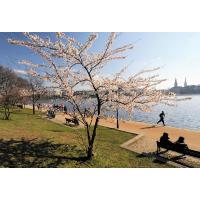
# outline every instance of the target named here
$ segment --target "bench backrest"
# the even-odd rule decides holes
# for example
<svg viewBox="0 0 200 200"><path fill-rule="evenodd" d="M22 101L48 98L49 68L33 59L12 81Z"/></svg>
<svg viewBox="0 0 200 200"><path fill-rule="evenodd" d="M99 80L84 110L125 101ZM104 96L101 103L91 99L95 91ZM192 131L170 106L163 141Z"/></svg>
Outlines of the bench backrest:
<svg viewBox="0 0 200 200"><path fill-rule="evenodd" d="M79 121L75 118L69 119L71 118L65 118L66 122L71 122L75 124L75 125L79 125Z"/></svg>

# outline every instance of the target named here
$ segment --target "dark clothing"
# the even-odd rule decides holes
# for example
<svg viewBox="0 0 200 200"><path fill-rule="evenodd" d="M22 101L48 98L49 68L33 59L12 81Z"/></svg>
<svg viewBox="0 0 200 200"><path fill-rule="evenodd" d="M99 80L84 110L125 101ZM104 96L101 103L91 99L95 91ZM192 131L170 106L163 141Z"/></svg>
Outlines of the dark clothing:
<svg viewBox="0 0 200 200"><path fill-rule="evenodd" d="M163 126L165 126L164 118L160 118L160 119L157 123L157 124L161 122L163 123Z"/></svg>
<svg viewBox="0 0 200 200"><path fill-rule="evenodd" d="M167 137L163 136L162 135L160 139L160 143L161 143L165 145L172 145L173 144Z"/></svg>
<svg viewBox="0 0 200 200"><path fill-rule="evenodd" d="M48 110L47 113L48 118L55 118L55 114L54 111L50 110Z"/></svg>
<svg viewBox="0 0 200 200"><path fill-rule="evenodd" d="M183 149L188 149L188 148L187 144L183 143L185 142L181 143L177 141L176 143L175 141L175 144L178 148Z"/></svg>
<svg viewBox="0 0 200 200"><path fill-rule="evenodd" d="M176 147L177 147L181 149L188 149L188 147L185 143L184 141L184 137L180 136L176 142L175 143Z"/></svg>
<svg viewBox="0 0 200 200"><path fill-rule="evenodd" d="M164 118L165 116L164 112L163 112L162 113L161 112L159 116L161 117L159 118Z"/></svg>
<svg viewBox="0 0 200 200"><path fill-rule="evenodd" d="M67 108L68 107L64 106L64 112L67 113Z"/></svg>
<svg viewBox="0 0 200 200"><path fill-rule="evenodd" d="M157 123L157 124L161 122L163 123L163 126L165 126L164 118L165 116L164 112L161 112L159 116L160 118L160 119Z"/></svg>

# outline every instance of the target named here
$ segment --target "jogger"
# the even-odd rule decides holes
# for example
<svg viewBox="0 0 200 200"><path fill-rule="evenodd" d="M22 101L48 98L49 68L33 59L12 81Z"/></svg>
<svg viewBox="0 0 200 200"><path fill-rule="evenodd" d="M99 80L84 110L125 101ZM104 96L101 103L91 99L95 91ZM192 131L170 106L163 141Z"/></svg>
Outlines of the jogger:
<svg viewBox="0 0 200 200"><path fill-rule="evenodd" d="M165 126L165 124L164 119L165 115L164 111L162 111L159 116L160 118L160 119L157 123L157 124L161 122L163 123L163 126Z"/></svg>

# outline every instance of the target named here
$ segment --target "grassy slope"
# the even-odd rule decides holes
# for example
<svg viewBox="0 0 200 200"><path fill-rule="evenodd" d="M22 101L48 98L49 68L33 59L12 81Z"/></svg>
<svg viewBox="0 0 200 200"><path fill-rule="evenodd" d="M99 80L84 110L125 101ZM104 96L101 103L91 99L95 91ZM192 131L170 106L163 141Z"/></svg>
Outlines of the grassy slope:
<svg viewBox="0 0 200 200"><path fill-rule="evenodd" d="M151 159L142 157L138 157L138 155L134 153L121 148L120 145L134 136L131 134L99 126L95 146L95 158L91 161L84 162L79 158L85 156L83 145L85 138L84 129L74 129L57 124L42 118L39 114L33 116L30 110L24 110L22 111L18 111L11 115L11 121L1 120L0 118L0 167L168 167L168 165L156 163Z"/></svg>

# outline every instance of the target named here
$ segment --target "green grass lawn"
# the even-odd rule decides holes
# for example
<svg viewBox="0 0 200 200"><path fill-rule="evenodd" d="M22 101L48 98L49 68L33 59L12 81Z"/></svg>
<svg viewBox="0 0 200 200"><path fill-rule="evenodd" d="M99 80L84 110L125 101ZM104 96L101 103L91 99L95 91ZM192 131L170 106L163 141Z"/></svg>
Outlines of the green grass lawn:
<svg viewBox="0 0 200 200"><path fill-rule="evenodd" d="M0 167L169 167L168 165L159 163L149 158L138 156L137 154L121 148L120 145L135 136L131 134L99 126L95 143L95 155L92 161L84 161L85 152L84 143L86 142L84 129L77 129L54 123L42 117L41 113L37 113L34 117L31 113L31 110L26 109L22 111L14 111L11 116L11 120L2 120L0 115Z"/></svg>

